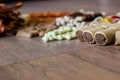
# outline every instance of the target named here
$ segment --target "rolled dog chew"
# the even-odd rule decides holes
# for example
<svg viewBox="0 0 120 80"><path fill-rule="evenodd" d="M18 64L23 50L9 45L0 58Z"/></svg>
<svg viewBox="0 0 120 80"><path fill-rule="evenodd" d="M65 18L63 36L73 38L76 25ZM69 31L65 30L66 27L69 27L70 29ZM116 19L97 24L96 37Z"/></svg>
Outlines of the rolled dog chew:
<svg viewBox="0 0 120 80"><path fill-rule="evenodd" d="M94 37L95 39L94 34L98 31L103 30L107 28L112 24L108 23L103 23L105 24L101 24L96 27L91 28L84 31L83 33L83 37L86 42L90 43L94 43L95 42Z"/></svg>
<svg viewBox="0 0 120 80"><path fill-rule="evenodd" d="M84 31L83 33L83 37L86 42L90 43L94 43L94 35L97 31L105 29L102 27L93 27L95 28L91 28L89 29Z"/></svg>
<svg viewBox="0 0 120 80"><path fill-rule="evenodd" d="M84 42L83 33L83 31L90 28L89 25L88 27L84 27L79 29L79 30L76 31L77 38L82 42Z"/></svg>
<svg viewBox="0 0 120 80"><path fill-rule="evenodd" d="M107 29L100 31L96 32L95 35L95 40L97 45L106 45L114 42L115 38L115 32L118 30L120 30L120 24L116 23L117 24L114 24L110 27Z"/></svg>
<svg viewBox="0 0 120 80"><path fill-rule="evenodd" d="M93 25L83 27L77 30L76 33L78 39L82 42L84 42L83 33L84 31L90 28L96 27L102 23L97 23L95 24L91 24Z"/></svg>
<svg viewBox="0 0 120 80"><path fill-rule="evenodd" d="M116 31L115 36L115 45L120 45L120 30L118 31Z"/></svg>

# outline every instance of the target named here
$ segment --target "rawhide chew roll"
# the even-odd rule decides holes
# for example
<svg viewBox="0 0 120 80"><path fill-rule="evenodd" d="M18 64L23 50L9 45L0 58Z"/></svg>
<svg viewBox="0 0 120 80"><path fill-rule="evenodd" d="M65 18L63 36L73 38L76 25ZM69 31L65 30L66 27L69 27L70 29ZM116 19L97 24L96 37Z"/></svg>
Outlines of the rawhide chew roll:
<svg viewBox="0 0 120 80"><path fill-rule="evenodd" d="M94 36L95 32L99 31L100 30L105 29L102 27L95 27L84 31L83 33L83 37L86 42L90 43L94 43Z"/></svg>
<svg viewBox="0 0 120 80"><path fill-rule="evenodd" d="M86 42L90 43L94 43L95 42L94 38L94 34L98 31L99 31L103 30L107 28L112 24L108 23L103 24L105 25L102 24L97 27L95 27L88 29L83 32L83 37Z"/></svg>
<svg viewBox="0 0 120 80"><path fill-rule="evenodd" d="M115 36L115 45L120 45L120 30L118 31L116 31Z"/></svg>
<svg viewBox="0 0 120 80"><path fill-rule="evenodd" d="M91 24L88 26L82 27L77 30L76 33L78 39L82 42L84 42L83 33L84 31L90 28L99 26L101 23L97 23L99 22Z"/></svg>
<svg viewBox="0 0 120 80"><path fill-rule="evenodd" d="M76 33L78 39L82 42L84 42L83 33L83 31L90 28L88 25L87 27L83 27L77 30Z"/></svg>
<svg viewBox="0 0 120 80"><path fill-rule="evenodd" d="M95 40L97 45L106 45L114 42L115 38L115 32L118 30L120 30L120 24L117 23L113 25L107 29L100 31L96 32L95 35Z"/></svg>

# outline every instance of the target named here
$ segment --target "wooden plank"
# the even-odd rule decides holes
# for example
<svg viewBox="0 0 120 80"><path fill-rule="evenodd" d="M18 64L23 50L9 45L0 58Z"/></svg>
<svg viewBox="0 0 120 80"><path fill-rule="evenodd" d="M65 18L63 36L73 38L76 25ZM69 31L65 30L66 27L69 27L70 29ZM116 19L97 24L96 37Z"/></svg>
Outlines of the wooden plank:
<svg viewBox="0 0 120 80"><path fill-rule="evenodd" d="M66 52L67 53L71 53L72 50L74 52L80 49L86 49L86 45L82 44L79 45L79 42L74 41L62 41L52 42L45 44L43 44L39 38L31 39L22 38L18 38L11 36L13 37L6 37L0 38L0 66L22 62L28 60L36 59L39 58L49 56ZM60 0L52 1L36 1L38 0L34 1L24 2L24 7L21 9L22 13L28 13L32 11L33 12L50 11L62 11L66 10L71 11L76 11L80 9L81 7L86 10L101 11L105 11L109 13L119 12L119 0L118 1L114 1L110 0L109 1L99 0L92 0L90 4L87 0L82 1L80 0L77 1L69 0L64 1ZM7 5L11 5L13 4L9 4ZM57 6L57 8L55 7L53 6ZM65 4L67 3L68 5ZM48 5L43 5L46 4Z"/></svg>
<svg viewBox="0 0 120 80"><path fill-rule="evenodd" d="M65 54L60 54L55 56L44 58L36 60L24 62L22 63L11 65L0 67L0 79L3 80L119 80L120 78L120 76L110 72L104 69L98 67L89 63L83 61L72 56Z"/></svg>
<svg viewBox="0 0 120 80"><path fill-rule="evenodd" d="M15 37L11 36L12 37L8 37L4 38L4 37L0 39L0 66L11 64L12 64L25 61L28 60L36 59L38 58L50 56L63 53L68 52L69 54L72 50L74 51L85 48L86 47L79 46L79 42L78 40L66 41L67 40L63 41L57 41L53 42L45 43L42 42L41 38L34 38L30 39L24 38Z"/></svg>
<svg viewBox="0 0 120 80"><path fill-rule="evenodd" d="M106 69L115 73L116 73L120 74L120 47L118 46L111 45L107 46L98 46L94 44L89 45L87 46L88 48L87 49L79 50L75 52L72 53L71 51L72 55L78 58L86 61L90 63L94 64L98 66ZM84 45L87 45L87 43L84 43Z"/></svg>

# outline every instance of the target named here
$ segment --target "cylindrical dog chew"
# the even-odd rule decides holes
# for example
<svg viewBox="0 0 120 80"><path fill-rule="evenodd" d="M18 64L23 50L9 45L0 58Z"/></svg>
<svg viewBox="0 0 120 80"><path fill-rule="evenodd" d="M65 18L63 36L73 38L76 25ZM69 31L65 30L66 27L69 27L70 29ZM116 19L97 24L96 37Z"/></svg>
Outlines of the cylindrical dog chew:
<svg viewBox="0 0 120 80"><path fill-rule="evenodd" d="M86 26L81 28L76 31L77 38L82 42L84 42L83 33L84 31L91 28L96 27L102 23L96 23L89 26Z"/></svg>
<svg viewBox="0 0 120 80"><path fill-rule="evenodd" d="M94 43L95 42L94 37L95 39L94 34L98 31L103 30L107 28L111 25L110 23L106 23L106 24L103 25L103 24L97 27L91 28L87 30L86 29L83 33L83 37L86 42L90 43Z"/></svg>
<svg viewBox="0 0 120 80"><path fill-rule="evenodd" d="M97 45L104 45L114 42L115 36L115 30L111 28L107 29L104 29L106 30L100 31L95 33L95 40Z"/></svg>
<svg viewBox="0 0 120 80"><path fill-rule="evenodd" d="M118 31L116 31L115 36L115 45L120 45L120 30Z"/></svg>
<svg viewBox="0 0 120 80"><path fill-rule="evenodd" d="M83 33L83 37L86 42L90 43L94 43L94 36L95 32L100 31L98 30L103 30L105 28L99 27L93 27L95 28L91 28L89 29L84 31Z"/></svg>
<svg viewBox="0 0 120 80"><path fill-rule="evenodd" d="M115 32L118 30L120 30L120 23L119 25L118 23L113 25L107 29L100 31L96 32L95 35L95 40L97 45L106 45L114 42L115 38Z"/></svg>
<svg viewBox="0 0 120 80"><path fill-rule="evenodd" d="M84 42L83 33L83 31L90 28L88 25L87 27L83 27L76 31L77 38L82 42Z"/></svg>
<svg viewBox="0 0 120 80"><path fill-rule="evenodd" d="M94 24L93 24L89 26L83 27L77 30L76 33L78 39L82 42L84 42L83 33L84 31L89 29L92 28L96 27L100 27L100 26L105 28L107 27L102 25L109 25L111 23L96 23Z"/></svg>

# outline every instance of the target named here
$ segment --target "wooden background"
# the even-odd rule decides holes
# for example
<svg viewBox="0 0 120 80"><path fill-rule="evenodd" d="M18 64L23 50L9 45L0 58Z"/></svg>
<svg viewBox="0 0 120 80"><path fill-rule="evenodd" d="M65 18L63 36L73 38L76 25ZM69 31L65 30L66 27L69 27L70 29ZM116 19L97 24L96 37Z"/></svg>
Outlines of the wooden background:
<svg viewBox="0 0 120 80"><path fill-rule="evenodd" d="M1 37L0 40L0 80L120 80L120 47L118 46L111 45L107 46L98 46L94 44L90 44L81 42L78 40L65 41L67 40L61 41L51 42L47 43L43 43L40 38L34 38L30 39L17 37L13 36L8 36L6 37ZM118 0L66 0L51 0L41 1L35 0L37 1L24 2L24 6L19 10L23 13L35 12L50 11L76 11L82 8L86 10L91 10L99 12L100 11L104 11L108 13L109 14L114 14L118 12L119 12L120 1ZM12 3L8 3L8 5L12 5Z"/></svg>

